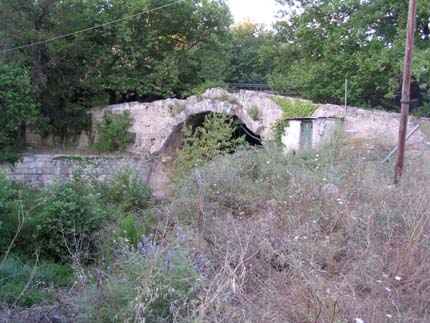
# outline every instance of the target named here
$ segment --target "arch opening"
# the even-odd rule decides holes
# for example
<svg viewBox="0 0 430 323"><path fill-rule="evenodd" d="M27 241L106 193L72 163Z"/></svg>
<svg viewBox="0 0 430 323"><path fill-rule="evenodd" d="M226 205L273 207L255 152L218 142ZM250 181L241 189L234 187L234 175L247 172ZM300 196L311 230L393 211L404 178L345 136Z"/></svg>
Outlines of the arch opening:
<svg viewBox="0 0 430 323"><path fill-rule="evenodd" d="M203 126L206 117L213 114L220 115L220 113L212 112L204 112L190 115L186 121L176 126L169 137L166 141L164 150L164 154L171 156L172 158L176 158L176 153L177 149L181 149L184 145L184 138L182 129L185 124L191 128L193 133L195 132L197 128ZM234 125L234 129L232 139L236 139L240 137L244 136L245 142L252 146L262 146L262 139L260 135L256 134L250 129L236 116L231 116Z"/></svg>

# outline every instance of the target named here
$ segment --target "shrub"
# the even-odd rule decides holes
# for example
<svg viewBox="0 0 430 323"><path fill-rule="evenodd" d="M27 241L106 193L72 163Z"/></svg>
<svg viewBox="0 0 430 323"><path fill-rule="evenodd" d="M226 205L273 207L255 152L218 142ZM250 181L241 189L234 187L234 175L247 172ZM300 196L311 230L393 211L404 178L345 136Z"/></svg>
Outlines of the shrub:
<svg viewBox="0 0 430 323"><path fill-rule="evenodd" d="M1 234L0 245L0 254L5 251L15 233L16 229L18 225L18 214L20 207L20 203L18 199L18 190L6 176L0 173L0 230Z"/></svg>
<svg viewBox="0 0 430 323"><path fill-rule="evenodd" d="M57 183L52 186L41 194L40 199L43 199L49 196L48 202L43 205L37 215L35 222L37 226L36 235L36 240L40 245L42 255L50 258L79 264L94 259L98 252L98 234L110 220L113 215L103 205L100 200L100 195L97 191L97 188L91 180L87 178L86 174L78 170L72 177L63 183Z"/></svg>
<svg viewBox="0 0 430 323"><path fill-rule="evenodd" d="M21 187L16 185L4 175L0 173L0 255L2 255L8 248L17 231L23 216L26 215L26 218L18 234L18 238L13 245L12 249L15 253L31 255L35 250L32 241L32 237L35 230L34 224L32 220L34 216L34 212L30 214L26 214L30 208L34 207L34 200L36 193L25 187Z"/></svg>
<svg viewBox="0 0 430 323"><path fill-rule="evenodd" d="M184 125L183 129L184 143L184 147L176 152L178 156L176 162L176 166L180 169L189 169L203 164L218 155L232 152L245 142L244 136L238 138L234 138L234 134L236 126L232 117L226 114L207 114L202 125L193 130L191 127Z"/></svg>
<svg viewBox="0 0 430 323"><path fill-rule="evenodd" d="M259 112L260 114L258 106L254 105L249 109L248 113L253 120L256 121L259 119Z"/></svg>
<svg viewBox="0 0 430 323"><path fill-rule="evenodd" d="M124 151L127 145L134 143L135 139L135 134L128 131L129 128L133 125L133 121L128 111L123 111L123 113L114 116L111 111L105 111L102 121L97 123L96 127L97 131L98 137L97 141L95 145L96 149L100 152L107 152Z"/></svg>
<svg viewBox="0 0 430 323"><path fill-rule="evenodd" d="M202 257L198 258L194 261L189 252L186 241L187 238L180 229L176 240L172 246L161 246L144 236L136 247L124 247L115 267L108 266L106 275L101 272L98 277L98 283L94 285L88 296L89 298L87 309L88 320L93 321L97 318L102 322L123 322L129 320L152 322L169 322L178 321L181 317L186 316L197 300L197 289L201 276L199 272L203 267Z"/></svg>
<svg viewBox="0 0 430 323"><path fill-rule="evenodd" d="M101 196L106 203L112 203L118 206L122 212L127 212L138 209L146 209L149 205L151 197L151 193L145 181L140 174L128 167L125 167L114 173L110 179L100 184Z"/></svg>

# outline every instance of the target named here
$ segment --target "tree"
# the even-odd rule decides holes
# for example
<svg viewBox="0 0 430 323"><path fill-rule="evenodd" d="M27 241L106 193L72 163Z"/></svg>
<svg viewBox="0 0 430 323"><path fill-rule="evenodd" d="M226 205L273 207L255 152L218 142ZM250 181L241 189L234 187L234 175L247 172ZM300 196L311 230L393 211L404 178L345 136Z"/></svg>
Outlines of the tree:
<svg viewBox="0 0 430 323"><path fill-rule="evenodd" d="M345 78L349 78L351 104L369 106L381 106L387 108L399 108L399 103L407 17L407 2L379 0L371 1L349 0L345 1L337 0L322 1L316 0L279 0L279 2L293 9L288 17L277 25L277 39L280 44L274 72L270 75L270 83L277 89L323 102L339 103L343 101L344 92L343 87ZM421 1L418 11L417 36L416 47L417 57L426 57L430 47L428 42L430 17L427 6ZM414 70L414 82L412 92L415 97L420 99L422 104L428 104L427 100L429 73L429 65L423 59L418 61Z"/></svg>
<svg viewBox="0 0 430 323"><path fill-rule="evenodd" d="M37 114L36 106L32 97L33 91L30 81L29 74L27 70L17 65L11 65L5 64L0 61L0 162L13 162L17 160L19 156L17 152L22 145L24 140L23 131L24 124L31 122Z"/></svg>
<svg viewBox="0 0 430 323"><path fill-rule="evenodd" d="M59 136L76 135L89 126L86 111L92 106L136 100L147 100L186 95L194 88L205 82L223 80L228 60L229 26L232 20L228 7L223 0L189 0L158 10L153 9L173 3L169 0L64 0L20 0L14 1L0 0L0 48L8 48L51 38L141 13L148 12L126 20L32 47L24 48L4 55L6 61L23 65L31 69L31 77L47 130Z"/></svg>
<svg viewBox="0 0 430 323"><path fill-rule="evenodd" d="M272 33L265 30L263 25L254 23L250 21L246 21L235 24L231 29L232 37L231 54L231 59L229 69L228 80L232 82L255 83L263 83L267 82L267 75L273 70L273 59L270 57L273 53L274 46Z"/></svg>

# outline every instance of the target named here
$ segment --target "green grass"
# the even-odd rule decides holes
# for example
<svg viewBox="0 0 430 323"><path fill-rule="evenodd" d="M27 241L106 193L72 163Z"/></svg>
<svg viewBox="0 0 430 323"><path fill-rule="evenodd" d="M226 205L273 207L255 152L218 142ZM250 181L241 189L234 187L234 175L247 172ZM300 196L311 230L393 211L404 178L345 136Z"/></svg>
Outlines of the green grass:
<svg viewBox="0 0 430 323"><path fill-rule="evenodd" d="M0 268L0 302L4 302L9 304L13 304L28 283L30 279L31 281L28 288L18 302L18 306L28 307L43 301L50 303L54 301L55 297L53 289L57 287L67 286L74 280L74 272L72 268L68 266L53 263L43 262L37 265L33 278L31 278L34 268L34 264L31 263L15 256L10 256L2 268Z"/></svg>

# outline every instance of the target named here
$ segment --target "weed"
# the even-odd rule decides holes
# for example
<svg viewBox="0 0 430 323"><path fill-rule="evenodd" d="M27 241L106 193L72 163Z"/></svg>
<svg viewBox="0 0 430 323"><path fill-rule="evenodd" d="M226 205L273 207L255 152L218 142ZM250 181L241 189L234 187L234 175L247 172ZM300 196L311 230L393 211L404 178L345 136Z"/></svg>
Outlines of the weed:
<svg viewBox="0 0 430 323"><path fill-rule="evenodd" d="M259 116L260 112L258 106L254 105L252 106L251 106L248 112L248 113L250 116L254 121L258 121L259 120Z"/></svg>
<svg viewBox="0 0 430 323"><path fill-rule="evenodd" d="M226 93L223 93L213 99L217 100L222 101L229 103L233 105L242 106L239 100L236 98Z"/></svg>

